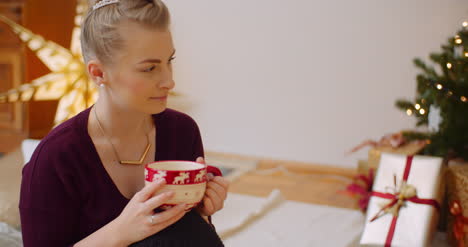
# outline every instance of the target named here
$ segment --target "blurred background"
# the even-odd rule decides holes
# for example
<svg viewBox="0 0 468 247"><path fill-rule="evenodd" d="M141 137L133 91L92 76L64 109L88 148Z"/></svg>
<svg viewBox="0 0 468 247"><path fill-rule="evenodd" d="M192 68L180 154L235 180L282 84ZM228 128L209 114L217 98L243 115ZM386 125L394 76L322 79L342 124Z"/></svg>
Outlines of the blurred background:
<svg viewBox="0 0 468 247"><path fill-rule="evenodd" d="M441 219L435 235L428 230L435 230L435 214L405 216L410 228L408 238L422 233L425 244L434 236L433 246L448 246L448 237L454 245L459 229L452 228L454 220L463 220L460 215L448 217L455 205L467 209L468 159L468 0L287 0L238 0L230 1L208 0L167 0L172 16L172 30L177 56L173 63L176 87L168 102L169 107L187 113L195 119L201 130L207 163L222 168L231 184L225 208L214 216L214 223L226 246L342 246L358 246L361 233L365 232L366 212L375 184L385 182L388 189L396 185L395 170L378 175L381 153L402 154L399 161L384 164L399 171L409 155L419 154L444 157L444 160L428 157L439 173L431 175L430 168L410 175L422 198L436 198L442 190L448 195L442 200ZM88 79L81 59L79 43L80 22L87 7L81 5L86 0L0 0L0 246L22 246L18 206L22 169L41 140L52 128L93 104L97 96L95 86ZM438 183L447 176L448 184ZM457 246L463 245L459 237Z"/></svg>
<svg viewBox="0 0 468 247"><path fill-rule="evenodd" d="M413 99L416 93L416 76L418 72L412 61L416 56L428 61L429 53L440 50L440 46L456 33L468 16L468 2L464 0L411 0L380 1L370 0L343 1L263 0L249 1L245 0L227 1L204 0L196 1L171 0L166 2L172 13L172 29L177 52L174 66L177 97L169 98L169 106L187 113L198 122L206 150L236 154L350 167L355 165L357 158L368 156L364 150L348 156L344 154L365 139L378 139L385 134L414 128L416 120L395 107L395 100L402 98ZM33 32L70 50L77 1L46 0L2 1L0 3L0 11ZM59 100L33 100L28 102L0 104L0 133L4 136L19 135L26 138L41 139L53 128ZM28 48L17 37L4 23L0 23L1 72L0 93L50 73L50 69ZM0 149L12 144L2 137Z"/></svg>

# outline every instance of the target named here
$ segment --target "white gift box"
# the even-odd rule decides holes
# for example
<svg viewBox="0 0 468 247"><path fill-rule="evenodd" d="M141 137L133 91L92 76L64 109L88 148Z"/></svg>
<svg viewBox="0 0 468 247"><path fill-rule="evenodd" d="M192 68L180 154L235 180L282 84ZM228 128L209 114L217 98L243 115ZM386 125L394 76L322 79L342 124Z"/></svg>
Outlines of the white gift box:
<svg viewBox="0 0 468 247"><path fill-rule="evenodd" d="M433 206L425 204L421 204L405 201L404 205L400 208L396 223L391 245L395 247L410 247L429 246L436 229L439 213L437 209ZM417 197L424 199L436 199L440 206L443 191L442 184L443 175L442 158L426 156L414 156L412 160L407 180L407 184L415 187L417 191ZM369 221L381 210L382 206L388 204L391 200L375 196L372 196L369 202L366 218L365 228L360 241L360 246L385 246L391 225L394 217L390 212L371 222ZM373 187L373 192L394 193L395 184L394 174L396 177L398 189L403 179L408 156L388 153L382 153L380 162L375 179Z"/></svg>

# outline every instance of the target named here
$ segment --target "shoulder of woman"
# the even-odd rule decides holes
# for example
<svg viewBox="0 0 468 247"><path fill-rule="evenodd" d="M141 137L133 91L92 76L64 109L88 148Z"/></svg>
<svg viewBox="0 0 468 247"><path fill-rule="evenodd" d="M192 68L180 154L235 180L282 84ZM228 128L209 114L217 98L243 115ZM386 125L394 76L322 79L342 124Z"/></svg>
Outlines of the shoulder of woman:
<svg viewBox="0 0 468 247"><path fill-rule="evenodd" d="M83 134L75 120L77 118L73 118L56 127L42 140L36 148L29 162L24 167L22 173L22 180L20 206L25 207L48 208L47 205L55 203L60 199L67 198L66 195L76 194L80 190L78 181L82 178L82 165L83 161L82 157L87 157L79 150L83 149ZM43 195L48 193L51 194L44 197ZM80 195L75 198L83 198Z"/></svg>
<svg viewBox="0 0 468 247"><path fill-rule="evenodd" d="M171 122L180 127L181 126L188 128L198 128L198 126L196 122L192 117L185 113L169 108L167 108L161 115L161 117L165 119L167 121Z"/></svg>
<svg viewBox="0 0 468 247"><path fill-rule="evenodd" d="M81 132L81 128L75 118L73 118L59 125L53 129L51 131L47 136L43 138L36 148L28 164L39 163L37 162L44 163L48 166L53 165L59 161L65 161L69 160L73 158L73 154L77 152L83 144L85 136Z"/></svg>

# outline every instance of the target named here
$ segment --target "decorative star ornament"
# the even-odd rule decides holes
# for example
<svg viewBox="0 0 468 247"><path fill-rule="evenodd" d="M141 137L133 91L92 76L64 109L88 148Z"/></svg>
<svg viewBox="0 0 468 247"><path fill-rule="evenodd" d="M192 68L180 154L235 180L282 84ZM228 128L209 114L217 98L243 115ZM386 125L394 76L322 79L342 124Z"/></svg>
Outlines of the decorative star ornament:
<svg viewBox="0 0 468 247"><path fill-rule="evenodd" d="M42 36L35 34L31 31L0 14L0 20L4 22L10 26L12 30L38 57L52 72L27 83L23 84L17 88L12 89L4 93L0 93L0 103L36 100L59 100L58 106L54 122L57 125L72 117L81 111L93 104L97 98L97 90L92 81L88 78L82 57L80 43L80 26L87 7L86 1L78 1L75 19L75 26L72 33L71 49L67 49L50 40L45 40Z"/></svg>

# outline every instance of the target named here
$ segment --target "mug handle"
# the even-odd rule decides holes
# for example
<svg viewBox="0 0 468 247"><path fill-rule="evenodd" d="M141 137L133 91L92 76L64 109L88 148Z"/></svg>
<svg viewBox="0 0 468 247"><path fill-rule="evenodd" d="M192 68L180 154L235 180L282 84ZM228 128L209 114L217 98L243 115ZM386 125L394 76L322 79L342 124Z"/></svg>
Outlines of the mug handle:
<svg viewBox="0 0 468 247"><path fill-rule="evenodd" d="M223 176L221 170L218 168L213 166L207 165L207 173L211 173L215 176Z"/></svg>

